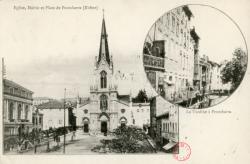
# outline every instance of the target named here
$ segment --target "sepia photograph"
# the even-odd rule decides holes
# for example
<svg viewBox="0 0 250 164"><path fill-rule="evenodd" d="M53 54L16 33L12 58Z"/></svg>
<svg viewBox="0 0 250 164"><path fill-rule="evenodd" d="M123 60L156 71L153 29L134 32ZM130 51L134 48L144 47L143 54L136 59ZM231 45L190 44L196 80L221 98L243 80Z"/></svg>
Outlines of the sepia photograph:
<svg viewBox="0 0 250 164"><path fill-rule="evenodd" d="M248 63L248 47L250 39L250 0L210 0L206 1L198 0L194 2L181 0L80 0L0 0L0 137L0 164L20 164L39 163L54 164L80 163L125 164L129 163L158 164L176 164L180 163L197 164L220 164L249 163L250 131L249 117L250 75Z"/></svg>
<svg viewBox="0 0 250 164"><path fill-rule="evenodd" d="M35 20L28 29L23 28L23 23L18 21L22 16L17 16L16 21L10 21L16 28L9 29L12 36L7 35L6 38L14 41L10 43L6 43L2 48L12 55L7 55L2 59L3 95L3 142L4 154L11 155L42 154L112 154L145 153L159 154L170 153L178 153L179 126L178 111L178 106L170 103L160 97L155 97L154 93L143 72L137 72L141 65L139 54L130 54L122 49L122 54L120 48L115 46L114 42L122 42L124 38L114 38L109 27L117 31L118 26L112 26L112 18L105 9L97 9L91 6L90 10L95 10L93 22L86 15L81 23L73 20L70 24L62 24L62 18L54 22L51 19L40 21L30 16L26 17L25 22L30 23ZM22 52L28 61L18 62L12 58L14 53L22 56ZM61 51L64 42L68 43L68 41L56 37L62 35L70 39L67 51ZM25 10L39 10L39 7L28 6ZM75 31L64 32L69 26L75 27ZM57 7L44 7L50 10L56 10ZM80 14L71 16L71 12L68 19L79 16ZM17 6L13 9L23 10L21 6ZM17 49L9 49L8 44L12 47L17 47ZM27 44L34 49L26 49ZM8 22L4 28L10 28ZM84 21L89 21L87 27ZM91 28L96 25L96 29ZM113 49L118 49L114 53Z"/></svg>
<svg viewBox="0 0 250 164"><path fill-rule="evenodd" d="M184 5L166 12L152 25L146 37L143 50L143 57L144 69L151 84L158 94L171 103L179 105L185 108L197 109L206 108L219 104L225 100L237 89L244 77L247 67L247 51L244 37L238 25L227 15L224 12L210 6L202 5Z"/></svg>

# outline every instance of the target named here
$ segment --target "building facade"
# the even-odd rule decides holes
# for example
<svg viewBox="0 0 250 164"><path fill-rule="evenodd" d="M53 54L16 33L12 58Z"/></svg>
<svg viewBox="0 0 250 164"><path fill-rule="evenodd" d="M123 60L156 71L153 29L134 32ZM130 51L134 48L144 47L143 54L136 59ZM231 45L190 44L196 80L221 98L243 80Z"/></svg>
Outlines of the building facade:
<svg viewBox="0 0 250 164"><path fill-rule="evenodd" d="M8 150L10 145L8 144L10 140L16 140L23 135L28 133L32 131L33 126L32 121L32 103L33 99L32 98L33 92L26 88L12 81L5 79L3 79L3 119L4 139L4 146L5 150Z"/></svg>
<svg viewBox="0 0 250 164"><path fill-rule="evenodd" d="M221 72L221 65L217 63L213 62L209 61L211 62L209 62L211 66L210 69L210 89L208 89L212 92L215 92L221 90L222 88Z"/></svg>
<svg viewBox="0 0 250 164"><path fill-rule="evenodd" d="M37 130L38 131L43 130L43 115L40 111L36 106L33 106L32 109L32 119L33 129Z"/></svg>
<svg viewBox="0 0 250 164"><path fill-rule="evenodd" d="M90 87L90 96L88 100L83 103L78 103L77 108L75 112L77 118L76 125L82 127L84 132L97 134L100 133L106 133L114 130L119 126L136 124L140 126L143 121L136 121L134 117L137 117L137 113L134 111L138 108L136 104L132 105L132 99L130 95L120 95L118 92L118 87L115 83L115 78L113 62L112 57L109 52L108 37L104 18L103 17L102 24L100 41L99 54L95 59L95 65L93 75L92 84Z"/></svg>
<svg viewBox="0 0 250 164"><path fill-rule="evenodd" d="M155 89L165 98L170 101L176 102L186 98L188 88L193 86L194 58L194 50L195 42L190 33L191 29L190 24L190 20L192 16L192 12L187 6L183 6L172 10L161 17L159 19L153 26L149 32L144 46L144 58L143 56L144 63L144 67L147 74L148 78Z"/></svg>
<svg viewBox="0 0 250 164"><path fill-rule="evenodd" d="M150 103L146 102L144 103L132 103L130 108L131 108L132 125L139 127L145 130L146 131L148 131L148 129L150 126Z"/></svg>
<svg viewBox="0 0 250 164"><path fill-rule="evenodd" d="M210 73L212 65L211 67L211 65L209 61L209 60L208 56L204 55L203 56L199 56L198 72L198 76L199 82L195 84L202 95L207 94L209 94L210 90L211 79L210 79L211 77Z"/></svg>
<svg viewBox="0 0 250 164"><path fill-rule="evenodd" d="M44 103L37 106L37 110L39 111L38 116L36 114L38 113L34 113L34 120L35 125L42 125L42 130L47 130L51 128L55 128L64 127L64 105L62 101L55 100ZM65 125L66 127L70 126L69 119L70 121L69 113L69 109L67 106L65 109ZM42 115L42 120L41 118Z"/></svg>
<svg viewBox="0 0 250 164"><path fill-rule="evenodd" d="M172 148L178 143L179 139L179 110L178 105L175 105L170 103L159 96L157 96L152 99L150 103L150 108L151 112L150 117L150 135L154 140L160 149L163 149L167 151L171 151Z"/></svg>

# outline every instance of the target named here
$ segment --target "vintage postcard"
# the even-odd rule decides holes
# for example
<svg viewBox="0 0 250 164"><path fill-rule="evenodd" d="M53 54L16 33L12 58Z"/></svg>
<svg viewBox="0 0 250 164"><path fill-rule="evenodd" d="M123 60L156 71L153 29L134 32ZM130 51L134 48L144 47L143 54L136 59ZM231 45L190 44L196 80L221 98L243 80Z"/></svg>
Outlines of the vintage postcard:
<svg viewBox="0 0 250 164"><path fill-rule="evenodd" d="M173 1L169 0L149 1L111 0L103 1L75 0L71 1L61 0L0 0L0 11L1 101L1 150L0 163L59 162L63 163L74 162L117 162L122 163L142 161L146 163L225 163L247 163L250 159L249 139L250 135L249 86L248 49L250 33L249 12L250 4L247 0L233 1Z"/></svg>

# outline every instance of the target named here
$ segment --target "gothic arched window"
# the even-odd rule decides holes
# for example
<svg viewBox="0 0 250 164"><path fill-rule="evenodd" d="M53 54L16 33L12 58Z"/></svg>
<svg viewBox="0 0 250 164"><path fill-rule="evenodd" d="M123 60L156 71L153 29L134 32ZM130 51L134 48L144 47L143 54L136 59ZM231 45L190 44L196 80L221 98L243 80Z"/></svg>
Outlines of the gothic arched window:
<svg viewBox="0 0 250 164"><path fill-rule="evenodd" d="M101 78L100 79L101 84L101 88L106 88L107 86L107 73L104 71L103 70L100 74Z"/></svg>
<svg viewBox="0 0 250 164"><path fill-rule="evenodd" d="M107 97L106 95L101 95L100 98L100 109L103 110L107 110L108 106Z"/></svg>

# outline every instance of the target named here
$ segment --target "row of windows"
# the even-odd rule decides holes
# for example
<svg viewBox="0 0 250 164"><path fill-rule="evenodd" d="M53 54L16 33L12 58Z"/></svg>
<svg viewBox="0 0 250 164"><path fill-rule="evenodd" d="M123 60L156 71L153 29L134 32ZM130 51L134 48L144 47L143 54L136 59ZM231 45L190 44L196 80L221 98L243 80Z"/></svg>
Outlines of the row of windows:
<svg viewBox="0 0 250 164"><path fill-rule="evenodd" d="M173 133L178 133L178 130L177 123L173 123L172 122L168 123L164 123L162 124L163 126L162 127L162 131L165 132L170 133L168 132Z"/></svg>
<svg viewBox="0 0 250 164"><path fill-rule="evenodd" d="M19 88L15 88L7 86L5 86L4 91L5 92L10 93L10 94L22 97L31 99L32 98L32 94L23 90L22 90Z"/></svg>
<svg viewBox="0 0 250 164"><path fill-rule="evenodd" d="M35 125L42 124L42 117L36 118L38 117L33 116L32 119L32 123Z"/></svg>
<svg viewBox="0 0 250 164"><path fill-rule="evenodd" d="M10 120L14 119L14 103L11 102L9 105L9 118ZM17 110L18 114L17 112L17 119L20 120L21 118L22 110L22 106L23 105L19 104ZM28 120L26 119L28 119L29 108L27 104L25 107L24 119Z"/></svg>
<svg viewBox="0 0 250 164"><path fill-rule="evenodd" d="M185 55L185 53L183 53L180 51L181 62L181 66L183 69L184 71L185 69L189 70L189 65L190 67L189 62L188 54Z"/></svg>
<svg viewBox="0 0 250 164"><path fill-rule="evenodd" d="M144 109L146 110L142 109L141 108L141 112L145 112L143 111L148 112L149 112L149 109ZM137 109L137 112L140 112L140 109Z"/></svg>
<svg viewBox="0 0 250 164"><path fill-rule="evenodd" d="M189 36L189 29L187 29L187 21L182 20L180 21L179 20L173 13L171 17L170 16L169 12L167 15L160 18L159 23L158 29L160 33L165 33L162 31L166 30L167 32L167 29L162 29L166 27L167 27L171 27L171 31L178 37L180 36L181 40L181 44L184 45L184 48L188 48L189 47L189 43L191 38ZM185 21L185 25L184 28L180 28L180 23L181 21L181 24L184 24ZM167 24L164 24L163 20L166 19ZM170 22L171 22L171 26L170 26ZM164 17L166 18L163 18ZM188 30L185 30L186 29Z"/></svg>

